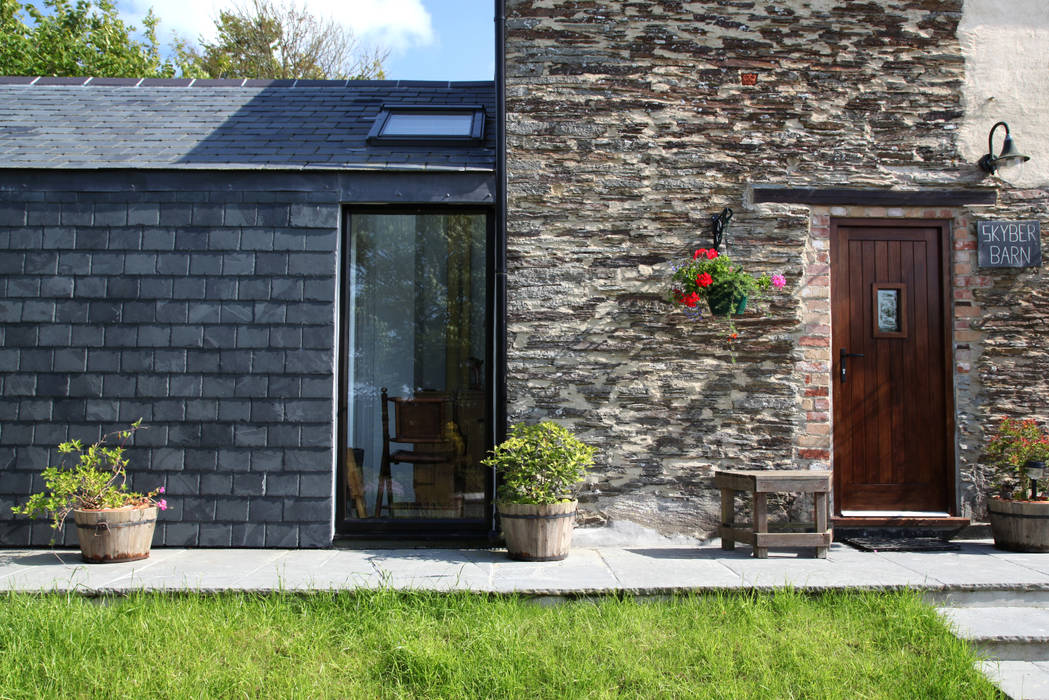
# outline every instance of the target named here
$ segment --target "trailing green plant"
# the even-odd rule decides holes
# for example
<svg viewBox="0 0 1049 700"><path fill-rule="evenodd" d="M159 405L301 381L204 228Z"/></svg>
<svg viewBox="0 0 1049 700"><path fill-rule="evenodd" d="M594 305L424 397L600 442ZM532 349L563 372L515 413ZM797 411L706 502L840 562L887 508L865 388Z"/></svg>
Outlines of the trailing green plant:
<svg viewBox="0 0 1049 700"><path fill-rule="evenodd" d="M1005 418L1000 423L986 450L986 454L990 459L990 463L995 469L995 474L992 482L999 495L1005 498L1021 498L1030 491L1031 481L1024 466L1029 462L1049 462L1049 434L1032 419Z"/></svg>
<svg viewBox="0 0 1049 700"><path fill-rule="evenodd" d="M127 485L125 445L142 426L140 418L127 429L107 434L86 448L80 440L72 440L59 444L57 449L61 455L76 455L76 463L68 467L64 461L58 465L46 467L41 473L46 490L32 495L24 505L11 507L14 513L34 517L42 515L50 518L53 530L57 532L61 529L67 516L74 510L93 510L156 505L163 511L167 506L166 499L156 497L166 492L163 486L144 494L129 490ZM114 437L119 437L121 441L116 447L106 444Z"/></svg>
<svg viewBox="0 0 1049 700"><path fill-rule="evenodd" d="M582 442L567 429L549 420L532 425L518 423L511 426L509 437L494 448L481 463L495 469L499 477L498 495L502 502L522 504L550 504L572 500L574 486L584 479L587 470L593 465L596 449Z"/></svg>

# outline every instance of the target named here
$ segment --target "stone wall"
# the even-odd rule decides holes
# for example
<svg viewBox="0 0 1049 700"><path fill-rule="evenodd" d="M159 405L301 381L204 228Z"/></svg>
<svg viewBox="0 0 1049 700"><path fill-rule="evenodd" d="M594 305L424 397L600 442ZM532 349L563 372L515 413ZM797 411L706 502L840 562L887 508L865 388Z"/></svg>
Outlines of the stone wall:
<svg viewBox="0 0 1049 700"><path fill-rule="evenodd" d="M23 173L0 175L0 541L6 545L46 544L52 535L46 522L12 518L10 507L41 487L39 469L60 459L54 446L73 437L90 442L141 417L148 429L138 432L129 451L131 487L142 491L165 485L169 508L159 521L155 545L323 547L331 543L333 478L332 419L338 197L322 178L310 188L282 192L282 175L263 178L233 174ZM75 529L68 525L64 541L75 543Z"/></svg>
<svg viewBox="0 0 1049 700"><path fill-rule="evenodd" d="M798 205L750 205L751 184L888 189L1000 187L999 207L876 212L884 216L926 216L955 220L954 305L958 448L963 513L979 514L980 456L985 429L1002 413L1046 415L1045 332L1046 304L1039 271L985 273L975 269L974 224L979 219L1039 218L1047 199L1041 186L1019 190L976 169L970 141L960 142L967 59L958 40L963 2L914 0L751 2L507 0L506 21L509 279L509 414L512 419L561 418L601 448L600 463L582 500L590 523L622 517L667 531L710 532L719 516L708 476L717 467L830 467L829 249L823 232L834 213ZM673 263L697 247L709 247L708 218L728 205L737 212L727 235L727 252L754 271L783 271L789 283L767 316L749 314L738 323L737 363L730 362L724 328L687 318L660 301ZM1025 318L1009 308L1019 296Z"/></svg>

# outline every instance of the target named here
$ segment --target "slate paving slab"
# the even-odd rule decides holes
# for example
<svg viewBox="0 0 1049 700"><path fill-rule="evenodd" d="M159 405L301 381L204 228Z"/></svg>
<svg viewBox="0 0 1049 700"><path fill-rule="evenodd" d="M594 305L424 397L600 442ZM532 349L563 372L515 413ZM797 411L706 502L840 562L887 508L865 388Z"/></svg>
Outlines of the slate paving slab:
<svg viewBox="0 0 1049 700"><path fill-rule="evenodd" d="M596 549L573 549L566 559L556 562L528 562L514 561L504 557L501 563L493 563L492 575L488 590L495 592L514 592L548 594L564 593L575 594L622 590L619 582Z"/></svg>
<svg viewBox="0 0 1049 700"><path fill-rule="evenodd" d="M980 666L981 671L1010 698L1017 700L1049 700L1049 663L1041 662L1011 661L984 661Z"/></svg>
<svg viewBox="0 0 1049 700"><path fill-rule="evenodd" d="M110 588L113 581L142 574L151 568L179 556L181 550L157 550L147 559L131 562L103 564L89 564L84 562L78 550L8 550L0 553L0 590L31 591L76 591L91 592Z"/></svg>
<svg viewBox="0 0 1049 700"><path fill-rule="evenodd" d="M867 588L874 589L891 589L935 583L928 576L883 558L880 554L860 552L836 543L831 548L826 559L811 558L805 550L796 553L772 550L767 559L746 558L724 558L723 564L737 575L741 586L768 589L788 586L796 588L823 589Z"/></svg>
<svg viewBox="0 0 1049 700"><path fill-rule="evenodd" d="M283 552L279 558L252 573L249 583L257 590L273 591L334 590L361 588L377 588L381 582L367 552L340 550L291 550Z"/></svg>
<svg viewBox="0 0 1049 700"><path fill-rule="evenodd" d="M371 561L385 585L398 588L437 590L467 590L484 591L489 590L494 566L497 561L506 561L505 555L481 550L432 550L413 549L409 550L384 550L372 554Z"/></svg>
<svg viewBox="0 0 1049 700"><path fill-rule="evenodd" d="M234 550L203 549L199 550L161 550L151 553L150 560L160 554L152 565L126 574L109 581L103 588L125 591L136 590L202 590L206 591L237 590L244 586L253 572L280 557L281 551L240 549Z"/></svg>
<svg viewBox="0 0 1049 700"><path fill-rule="evenodd" d="M997 606L993 607L941 608L941 613L950 621L959 636L974 641L994 640L1023 641L1045 644L1049 643L1049 609L1041 608Z"/></svg>
<svg viewBox="0 0 1049 700"><path fill-rule="evenodd" d="M608 548L597 550L614 577L621 589L637 594L670 592L681 590L735 588L742 584L740 575L727 567L719 550L708 548L683 548L631 547L622 549Z"/></svg>
<svg viewBox="0 0 1049 700"><path fill-rule="evenodd" d="M1026 565L1021 565L1004 558L995 556L993 548L988 547L975 550L971 547L963 547L961 552L879 553L875 556L907 568L919 574L930 583L937 581L946 586L967 586L972 587L1032 585L1049 583L1049 575Z"/></svg>

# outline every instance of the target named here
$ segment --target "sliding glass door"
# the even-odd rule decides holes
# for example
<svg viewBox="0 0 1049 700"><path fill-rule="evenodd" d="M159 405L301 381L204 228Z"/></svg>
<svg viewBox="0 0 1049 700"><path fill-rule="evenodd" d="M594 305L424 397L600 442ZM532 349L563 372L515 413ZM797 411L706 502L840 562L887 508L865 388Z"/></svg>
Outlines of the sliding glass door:
<svg viewBox="0 0 1049 700"><path fill-rule="evenodd" d="M395 529L409 532L414 520L425 535L424 523L470 521L480 528L490 517L491 474L479 463L491 442L490 405L491 327L489 269L490 221L484 210L453 210L397 211L364 209L348 212L345 230L341 426L341 520L345 530Z"/></svg>

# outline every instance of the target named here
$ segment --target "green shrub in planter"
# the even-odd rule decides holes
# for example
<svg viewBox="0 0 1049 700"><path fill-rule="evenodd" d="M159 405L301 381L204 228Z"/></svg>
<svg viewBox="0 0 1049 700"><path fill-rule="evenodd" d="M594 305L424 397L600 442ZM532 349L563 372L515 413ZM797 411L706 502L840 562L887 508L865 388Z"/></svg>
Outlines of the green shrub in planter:
<svg viewBox="0 0 1049 700"><path fill-rule="evenodd" d="M567 429L548 420L535 425L516 424L511 427L509 437L493 449L483 463L497 471L499 477L498 506L503 533L510 558L525 561L554 561L564 559L568 554L577 503L573 495L574 488L585 476L587 469L592 466L595 449L579 440Z"/></svg>
<svg viewBox="0 0 1049 700"><path fill-rule="evenodd" d="M524 504L550 504L573 500L574 487L585 478L587 469L592 467L596 450L578 439L567 429L549 420L533 425L519 423L512 426L507 439L495 447L482 463L497 470L500 481L498 495L501 502Z"/></svg>

